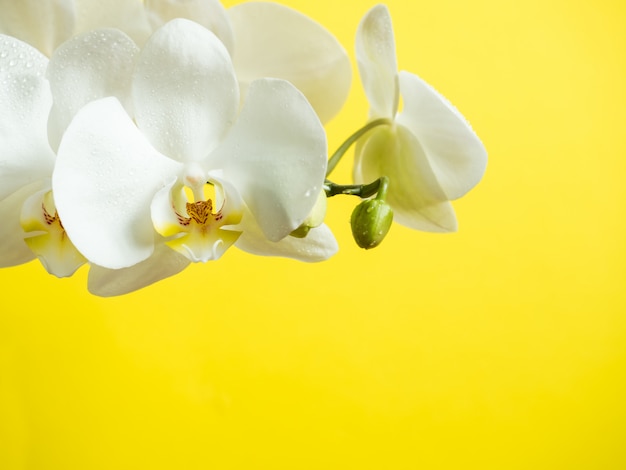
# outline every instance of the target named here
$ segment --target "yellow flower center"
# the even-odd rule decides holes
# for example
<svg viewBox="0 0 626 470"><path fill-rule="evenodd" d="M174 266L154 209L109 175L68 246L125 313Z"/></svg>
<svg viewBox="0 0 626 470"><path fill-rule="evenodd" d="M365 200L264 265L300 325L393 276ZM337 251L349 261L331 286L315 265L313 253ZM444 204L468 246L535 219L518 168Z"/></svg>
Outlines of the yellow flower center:
<svg viewBox="0 0 626 470"><path fill-rule="evenodd" d="M213 213L213 204L211 199L204 201L197 201L192 203L186 202L186 210L188 217L186 217L177 212L176 213L179 223L184 226L188 226L192 221L201 226L206 227L212 223L210 222L215 222L220 221L223 217L221 210L216 213Z"/></svg>
<svg viewBox="0 0 626 470"><path fill-rule="evenodd" d="M198 185L192 188L182 186L174 187L167 193L158 193L154 208L162 207L153 211L152 220L156 231L166 239L165 243L170 247L194 262L218 259L237 239L242 232L233 227L240 222L243 214L239 205L227 204L221 186L216 189L210 183L204 192L204 186Z"/></svg>
<svg viewBox="0 0 626 470"><path fill-rule="evenodd" d="M55 206L51 191L42 191L35 194L26 200L23 206L21 218L21 224L25 234L25 242L28 246L38 257L48 272L59 277L71 276L86 260L76 249L67 235Z"/></svg>

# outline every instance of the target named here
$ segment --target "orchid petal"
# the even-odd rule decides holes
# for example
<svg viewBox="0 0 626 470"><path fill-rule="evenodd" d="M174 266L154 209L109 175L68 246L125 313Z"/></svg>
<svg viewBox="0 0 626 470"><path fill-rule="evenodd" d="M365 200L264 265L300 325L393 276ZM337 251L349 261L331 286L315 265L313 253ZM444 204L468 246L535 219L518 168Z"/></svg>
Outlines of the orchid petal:
<svg viewBox="0 0 626 470"><path fill-rule="evenodd" d="M137 290L174 275L184 270L189 264L189 260L174 251L161 243L155 243L155 251L149 258L131 267L113 270L94 265L90 268L88 280L88 288L91 293L103 297L108 297L126 294Z"/></svg>
<svg viewBox="0 0 626 470"><path fill-rule="evenodd" d="M48 126L50 143L56 149L64 132L75 113L85 104L96 99L112 96L117 97L128 111L132 111L130 88L135 59L140 50L131 39L119 30L104 29L89 32L71 39L60 46L51 57L47 72L54 100Z"/></svg>
<svg viewBox="0 0 626 470"><path fill-rule="evenodd" d="M24 202L21 215L21 224L25 234L24 240L33 253L37 255L47 272L60 278L71 276L81 266L86 263L86 259L77 250L68 237L60 220L49 188L45 188L31 196Z"/></svg>
<svg viewBox="0 0 626 470"><path fill-rule="evenodd" d="M365 15L358 26L356 40L356 56L362 83L370 105L370 118L394 118L397 111L399 98L397 66L394 35L390 14L386 6L381 4L374 7Z"/></svg>
<svg viewBox="0 0 626 470"><path fill-rule="evenodd" d="M386 200L394 209L394 220L401 224L414 229L433 232L446 232L455 231L457 227L456 218L446 195L439 185L427 156L417 140L408 129L398 125L394 128L379 128L372 132L369 138L358 146L356 155L355 178L356 183L371 182L382 176L388 176L390 181Z"/></svg>
<svg viewBox="0 0 626 470"><path fill-rule="evenodd" d="M111 97L88 103L76 116L68 128L60 145L52 182L57 208L67 232L75 245L91 262L107 268L116 269L131 266L148 258L154 250L154 232L150 216L150 203L155 193L182 170L182 165L163 156L153 149L136 127L119 102Z"/></svg>
<svg viewBox="0 0 626 470"><path fill-rule="evenodd" d="M120 30L129 36L139 45L143 45L150 35L152 31L148 18L141 0L109 0L105 1L83 0L75 0L77 13L75 34L80 34L89 31L101 28L115 28Z"/></svg>
<svg viewBox="0 0 626 470"><path fill-rule="evenodd" d="M242 89L246 90L250 83L257 78L270 77L288 80L298 88L307 98L323 122L329 121L341 108L347 97L351 83L351 64L345 50L332 34L322 26L306 16L286 6L267 2L246 2L230 8L228 14L231 20L235 37L235 47L233 61Z"/></svg>
<svg viewBox="0 0 626 470"><path fill-rule="evenodd" d="M316 262L328 259L338 251L338 245L334 236L329 228L324 224L310 229L306 237L300 238L292 236L288 236L277 242L270 241L264 235L257 223L249 217L244 216L245 230L235 244L239 249L255 255L285 257L307 262Z"/></svg>
<svg viewBox="0 0 626 470"><path fill-rule="evenodd" d="M44 1L38 0L0 0L0 10L2 14L0 18L0 32L27 42L47 56L51 55L56 46L70 37L74 29L75 15L74 0L48 0Z"/></svg>
<svg viewBox="0 0 626 470"><path fill-rule="evenodd" d="M50 176L54 163L54 155L48 143L46 127L47 118L52 101L48 83L44 77L48 59L30 45L11 37L0 35L0 201L22 187L30 183Z"/></svg>
<svg viewBox="0 0 626 470"><path fill-rule="evenodd" d="M281 240L302 223L313 207L324 180L327 150L324 130L317 116L302 94L292 85L284 80L272 79L260 79L253 82L239 118L222 144L211 157L214 166L223 169L224 178L232 183L238 190L267 238L273 241Z"/></svg>
<svg viewBox="0 0 626 470"><path fill-rule="evenodd" d="M237 83L228 52L214 34L197 24L185 19L177 19L168 23L154 33L140 54L134 78L133 91L136 122L155 148L169 157L182 162L203 161L209 153L219 142L234 120L239 107L239 95Z"/></svg>
<svg viewBox="0 0 626 470"><path fill-rule="evenodd" d="M145 5L147 10L151 15L151 20L156 27L160 27L164 23L176 18L185 18L193 21L203 26L213 32L222 42L232 56L234 40L232 28L225 9L221 3L217 0L188 0L184 1L174 0L145 0Z"/></svg>
<svg viewBox="0 0 626 470"><path fill-rule="evenodd" d="M407 72L400 72L400 88L403 98L404 108L397 118L397 122L407 127L419 142L427 157L441 187L449 200L457 199L465 194L479 182L484 174L487 162L487 156L485 148L466 120L446 99L420 78Z"/></svg>
<svg viewBox="0 0 626 470"><path fill-rule="evenodd" d="M4 199L0 201L0 246L0 267L5 267L18 265L29 261L35 258L35 254L30 250L24 241L24 232L20 223L20 216L23 204L25 200L48 183L44 181L38 181L22 187Z"/></svg>

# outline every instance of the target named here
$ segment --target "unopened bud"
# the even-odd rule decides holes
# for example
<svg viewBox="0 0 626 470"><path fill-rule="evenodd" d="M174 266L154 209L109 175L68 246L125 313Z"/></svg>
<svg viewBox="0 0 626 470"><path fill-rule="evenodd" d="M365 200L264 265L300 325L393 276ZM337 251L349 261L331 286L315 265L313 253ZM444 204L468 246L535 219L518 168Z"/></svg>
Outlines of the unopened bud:
<svg viewBox="0 0 626 470"><path fill-rule="evenodd" d="M326 214L327 204L327 199L325 191L321 190L318 195L315 205L308 216L299 227L290 233L290 235L296 238L305 238L311 229L317 227L323 223Z"/></svg>
<svg viewBox="0 0 626 470"><path fill-rule="evenodd" d="M353 236L359 247L366 249L370 249L379 245L383 240L387 234L393 221L393 212L390 206L384 200L376 199L362 201L354 210L351 217L351 225Z"/></svg>

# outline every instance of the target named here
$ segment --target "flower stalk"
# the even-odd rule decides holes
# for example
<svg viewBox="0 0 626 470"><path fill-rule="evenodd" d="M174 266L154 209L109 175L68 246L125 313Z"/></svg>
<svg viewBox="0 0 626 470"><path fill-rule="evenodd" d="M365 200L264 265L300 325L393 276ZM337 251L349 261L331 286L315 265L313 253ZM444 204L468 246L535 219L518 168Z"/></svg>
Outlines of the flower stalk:
<svg viewBox="0 0 626 470"><path fill-rule="evenodd" d="M385 118L377 119L370 122L355 132L347 138L333 154L329 159L327 167L326 176L329 176L344 155L351 146L371 130L379 126L388 125L388 126L392 125L392 120Z"/></svg>
<svg viewBox="0 0 626 470"><path fill-rule="evenodd" d="M327 179L324 184L324 188L327 197L332 197L338 195L353 195L362 198L368 198L376 194L383 184L386 189L389 180L385 177L382 177L368 184L344 185L337 184ZM386 183L382 183L384 179Z"/></svg>

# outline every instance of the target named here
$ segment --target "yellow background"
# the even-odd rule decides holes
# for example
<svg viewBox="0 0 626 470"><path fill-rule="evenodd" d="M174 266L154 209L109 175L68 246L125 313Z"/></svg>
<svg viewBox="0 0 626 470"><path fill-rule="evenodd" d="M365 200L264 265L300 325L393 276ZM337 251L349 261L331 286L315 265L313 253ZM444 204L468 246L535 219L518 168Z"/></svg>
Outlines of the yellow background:
<svg viewBox="0 0 626 470"><path fill-rule="evenodd" d="M348 221L354 198L331 199L327 221L339 240L341 251L330 261L316 265L251 256L232 248L219 262L193 266L180 275L132 295L106 300L87 294L85 268L68 281L49 277L36 262L0 271L0 469L63 469L619 469L626 468L626 244L624 213L626 198L626 7L622 0L417 1L389 0L395 28L400 68L419 74L450 99L470 121L488 149L490 161L483 182L455 205L460 227L458 234L438 235L414 232L396 225L378 250L362 251L351 242ZM353 59L354 35L359 19L375 1L296 0L283 2L315 18L336 34ZM327 127L331 150L365 121L367 106L356 74L352 93L340 116ZM338 181L348 182L350 162L345 161L334 175Z"/></svg>

